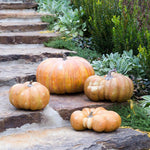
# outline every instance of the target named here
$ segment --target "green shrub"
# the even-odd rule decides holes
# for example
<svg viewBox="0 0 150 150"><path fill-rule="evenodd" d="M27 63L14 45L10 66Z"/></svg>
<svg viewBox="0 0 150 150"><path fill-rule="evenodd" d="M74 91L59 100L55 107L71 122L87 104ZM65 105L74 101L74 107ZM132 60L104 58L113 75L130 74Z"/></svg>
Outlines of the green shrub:
<svg viewBox="0 0 150 150"><path fill-rule="evenodd" d="M131 48L136 56L138 54L138 50L139 44L143 43L145 47L147 44L146 29L148 26L149 20L148 18L150 14L149 8L150 6L150 2L146 0L140 1L142 0L73 0L74 5L79 8L82 7L84 12L84 17L81 19L85 19L87 24L88 30L91 35L92 36L96 46L96 49L103 53L117 52L121 53L125 50L129 51Z"/></svg>
<svg viewBox="0 0 150 150"><path fill-rule="evenodd" d="M72 35L74 37L79 36L77 35L83 36L83 33L86 29L86 23L84 22L81 23L80 20L78 13L79 13L78 9L73 9L69 0L38 0L39 8L38 6L38 11L41 12L45 12L51 14L55 14L56 17L55 18L54 22L49 22L49 18L45 18L44 21L51 23L54 23L51 25L50 23L50 27L49 28L56 31L70 35ZM50 21L53 21L51 17ZM57 16L57 20L56 18Z"/></svg>
<svg viewBox="0 0 150 150"><path fill-rule="evenodd" d="M115 0L73 0L74 5L80 9L80 5L83 9L83 11L85 14L83 18L84 19L86 20L87 25L89 32L93 38L93 42L95 43L96 47L97 50L103 53L106 53L111 52L112 48L113 48L112 37L112 31L113 23L111 20L114 15L118 15L119 11L118 2Z"/></svg>
<svg viewBox="0 0 150 150"><path fill-rule="evenodd" d="M62 49L66 49L77 52L75 53L70 54L70 56L79 56L84 58L91 62L93 60L98 59L96 58L101 56L100 53L96 52L95 50L91 50L87 48L82 48L78 46L80 45L75 44L77 43L71 40L73 39L64 38L66 39L60 38L59 38L54 41L50 41L46 43L44 43L46 47L50 47Z"/></svg>
<svg viewBox="0 0 150 150"><path fill-rule="evenodd" d="M141 0L131 0L125 1L127 0L119 0L119 7L121 11L121 12L118 16L114 15L112 19L113 24L114 22L113 29L113 41L112 39L113 45L113 52L118 52L122 53L124 49L125 50L129 51L131 48L136 56L138 53L138 48L140 43L144 44L145 47L147 43L146 42L144 42L148 40L146 36L145 35L148 24L147 23L146 15L149 13L148 8L147 0L139 1Z"/></svg>
<svg viewBox="0 0 150 150"><path fill-rule="evenodd" d="M45 16L41 17L41 19L44 23L45 22L49 23L48 28L48 30L52 30L54 26L54 24L57 20L57 17L53 16Z"/></svg>
<svg viewBox="0 0 150 150"><path fill-rule="evenodd" d="M92 65L94 69L96 74L99 75L104 75L108 73L108 71L113 69L116 68L117 72L126 75L133 75L134 77L138 77L145 76L145 73L141 66L139 57L133 55L133 51L132 50L128 51L130 52L124 51L122 55L118 53L119 52L104 55L104 53L102 56L100 60L93 61L92 64Z"/></svg>
<svg viewBox="0 0 150 150"><path fill-rule="evenodd" d="M122 119L122 124L120 125L125 126L129 126L135 129L139 129L143 131L150 131L150 116L147 111L148 110L144 109L137 104L138 103L133 103L132 106L128 104L129 105L124 105L122 104L111 107L110 110L112 110L116 112L120 115Z"/></svg>
<svg viewBox="0 0 150 150"><path fill-rule="evenodd" d="M150 95L145 95L140 98L142 98L145 100L140 100L140 105L147 110L147 111L150 116Z"/></svg>
<svg viewBox="0 0 150 150"><path fill-rule="evenodd" d="M146 79L147 77L150 81L150 33L148 30L145 34L147 39L147 43L145 47L143 43L141 46L140 44L138 49L139 53L139 57L141 61L141 63L146 75Z"/></svg>

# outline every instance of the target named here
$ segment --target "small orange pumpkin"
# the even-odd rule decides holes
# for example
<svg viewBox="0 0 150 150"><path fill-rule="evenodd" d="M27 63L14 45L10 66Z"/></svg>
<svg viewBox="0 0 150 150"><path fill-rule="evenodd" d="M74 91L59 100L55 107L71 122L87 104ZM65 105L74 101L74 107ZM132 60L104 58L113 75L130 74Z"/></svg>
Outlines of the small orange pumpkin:
<svg viewBox="0 0 150 150"><path fill-rule="evenodd" d="M128 77L118 73L113 72L116 70L112 70L107 74L109 75L103 76L105 77L95 75L88 77L86 81L85 80L84 88L84 92L86 96L90 99L94 101L108 100L114 102L122 102L130 99L133 94L134 86L132 80Z"/></svg>
<svg viewBox="0 0 150 150"><path fill-rule="evenodd" d="M99 107L97 108L86 108L82 109L82 111L79 110L75 111L71 114L70 121L72 127L76 130L93 129L94 131L101 132L110 132L115 130L119 128L121 124L121 117L117 113L113 111L109 111L103 108L104 107Z"/></svg>
<svg viewBox="0 0 150 150"><path fill-rule="evenodd" d="M48 103L49 103L50 95L48 89L44 86L37 82L26 82L22 84L21 83L13 85L10 89L9 92L9 99L12 105L13 105L17 108L20 109L35 110L39 110L45 108Z"/></svg>
<svg viewBox="0 0 150 150"><path fill-rule="evenodd" d="M94 75L94 71L92 67L88 61L83 58L75 56L73 57L66 57L65 54L63 58L51 58L47 59L40 63L37 69L36 76L37 81L45 86L49 89L50 93L60 94L71 93L82 92L84 88L84 83L87 78L92 75Z"/></svg>

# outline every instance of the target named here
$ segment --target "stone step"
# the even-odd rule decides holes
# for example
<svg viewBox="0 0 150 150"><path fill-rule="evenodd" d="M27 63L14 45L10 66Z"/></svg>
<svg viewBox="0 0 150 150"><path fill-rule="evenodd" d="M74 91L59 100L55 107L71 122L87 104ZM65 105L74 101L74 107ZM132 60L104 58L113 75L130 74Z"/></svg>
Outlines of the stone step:
<svg viewBox="0 0 150 150"><path fill-rule="evenodd" d="M31 9L35 8L36 9L38 5L37 3L20 3L22 2L18 3L12 3L4 2L6 3L3 2L1 3L0 4L0 10L5 9Z"/></svg>
<svg viewBox="0 0 150 150"><path fill-rule="evenodd" d="M19 80L24 80L22 81L31 80L35 80L35 76L37 67L41 61L47 58L52 57L62 57L64 52L65 53L67 54L72 52L67 50L61 49L57 49L42 47L38 47L36 48L32 48L28 49L22 48L18 49L20 48L13 49L13 47L10 52L10 49L0 49L0 86L8 85L12 85L16 83L18 79Z"/></svg>
<svg viewBox="0 0 150 150"><path fill-rule="evenodd" d="M51 94L49 103L44 110L36 111L28 111L16 109L9 101L9 90L11 87L10 85L6 85L1 87L0 88L0 132L2 132L8 129L13 128L20 127L26 124L33 123L40 123L44 120L48 122L53 120L57 125L57 122L59 126L63 125L61 120L59 124L58 120L60 120L64 119L64 123L68 120L70 120L70 116L72 112L76 110L80 110L86 107L98 107L100 106L109 109L110 106L114 105L118 105L117 103L105 102L93 102L88 99L84 94L84 93L71 94L65 95L57 95ZM55 116L51 115L55 113ZM56 115L56 111L57 113L57 118ZM50 125L47 126L50 127ZM52 128L52 123L51 126Z"/></svg>
<svg viewBox="0 0 150 150"><path fill-rule="evenodd" d="M60 127L63 126L68 123L68 121L64 121L56 111L48 105L44 110L36 111L20 110L15 108L9 101L9 90L11 86L2 86L4 87L0 87L0 135L2 134L1 131L2 132L9 129L15 129L13 128L24 126L25 124L38 123L40 124L42 121L42 127L46 128L48 125L48 128Z"/></svg>
<svg viewBox="0 0 150 150"><path fill-rule="evenodd" d="M35 0L0 0L0 3L5 3L3 2L12 3L35 3L37 1Z"/></svg>
<svg viewBox="0 0 150 150"><path fill-rule="evenodd" d="M4 23L0 23L0 32L20 32L24 31L22 32L28 31L32 31L45 30L47 28L48 24L49 23L39 22L11 22L13 23L7 22L2 22Z"/></svg>
<svg viewBox="0 0 150 150"><path fill-rule="evenodd" d="M48 31L33 31L31 32L12 32L4 33L0 33L0 44L42 44L43 42L47 42L49 40L53 40L59 36L60 35L56 33L52 33Z"/></svg>
<svg viewBox="0 0 150 150"><path fill-rule="evenodd" d="M150 139L147 135L137 131L130 129L120 128L114 132L108 133L97 133L92 131L86 130L88 131L75 131L70 127L62 127L60 128L50 129L46 129L38 131L39 130L32 131L28 131L20 133L15 133L11 135L3 136L0 137L0 147L4 150L14 149L15 150L68 150L120 150L118 149L127 150L141 150L145 149L145 150L150 148Z"/></svg>
<svg viewBox="0 0 150 150"><path fill-rule="evenodd" d="M19 11L21 10L4 10L6 11L2 10L1 12L0 10L0 19L16 18L21 19L26 19L39 18L43 16L50 15L52 14L44 13L39 13L35 11L31 10L32 11L27 10L21 11L23 10Z"/></svg>
<svg viewBox="0 0 150 150"><path fill-rule="evenodd" d="M34 23L32 22L37 23L41 22L41 18L40 17L38 18L10 18L0 19L0 23L5 23L9 24L21 22L22 24L22 22L27 23Z"/></svg>
<svg viewBox="0 0 150 150"><path fill-rule="evenodd" d="M71 51L63 49L57 49L48 47L44 47L44 45L42 44L27 44L11 45L0 44L0 62L9 61L17 60L22 59L27 60L32 62L36 62L45 58L46 57L50 58L51 57L62 57L62 53L65 53L67 55L70 53L76 53L73 51Z"/></svg>
<svg viewBox="0 0 150 150"><path fill-rule="evenodd" d="M49 120L53 120L57 123L58 120L62 120L62 119L66 120L66 121L70 119L70 116L73 111L81 109L85 107L97 107L101 106L107 108L108 108L113 105L117 105L117 103L103 102L93 102L88 99L83 93L74 94L62 95L55 95L51 94L49 103L44 110L36 111L28 111L16 109L9 101L9 89L12 87L9 85L5 85L1 87L0 88L0 132L2 132L6 130L7 129L13 128L20 127L28 123L39 123L43 121L43 119ZM57 111L57 118L53 116L55 110L55 115ZM51 116L46 116L47 113L47 115L49 114ZM61 123L59 123L59 126L61 126ZM55 120L56 118L56 122Z"/></svg>

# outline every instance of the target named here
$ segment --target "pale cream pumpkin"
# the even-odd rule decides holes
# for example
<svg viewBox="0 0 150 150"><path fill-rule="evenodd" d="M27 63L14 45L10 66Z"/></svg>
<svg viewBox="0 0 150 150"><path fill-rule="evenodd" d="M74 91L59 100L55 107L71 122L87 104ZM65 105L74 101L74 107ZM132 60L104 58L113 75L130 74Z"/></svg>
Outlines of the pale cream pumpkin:
<svg viewBox="0 0 150 150"><path fill-rule="evenodd" d="M119 128L121 124L121 118L119 114L113 111L109 111L103 108L104 107L99 107L97 108L86 108L82 109L82 111L79 110L75 111L71 114L70 121L72 127L76 130L93 129L94 131L101 132L110 132L115 130Z"/></svg>

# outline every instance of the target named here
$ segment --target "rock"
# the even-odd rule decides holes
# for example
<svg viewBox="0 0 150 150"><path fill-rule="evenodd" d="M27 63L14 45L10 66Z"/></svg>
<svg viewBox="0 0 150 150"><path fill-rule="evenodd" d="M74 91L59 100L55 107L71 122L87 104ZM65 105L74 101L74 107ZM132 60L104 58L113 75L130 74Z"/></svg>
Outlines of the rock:
<svg viewBox="0 0 150 150"><path fill-rule="evenodd" d="M46 32L44 31L33 31L31 32L13 32L1 33L0 36L0 44L43 44L43 42L47 42L49 40L54 40L57 36L58 38L59 34Z"/></svg>
<svg viewBox="0 0 150 150"><path fill-rule="evenodd" d="M2 3L0 3L0 10L3 9L26 9L37 8L38 4L36 3L20 3L22 2L18 3L10 3L6 2L8 3L4 2Z"/></svg>
<svg viewBox="0 0 150 150"><path fill-rule="evenodd" d="M34 111L28 111L16 109L14 106L13 107L9 101L9 93L10 86L3 86L1 87L0 88L0 132L5 130L11 128L19 127L27 123L40 123L43 117L44 118L45 118L45 114L44 116L46 110ZM79 109L81 109L85 107L97 107L101 106L107 108L115 104L107 102L100 103L92 102L82 93L78 93L80 94L66 95L51 95L49 104L46 109L51 108L57 112L64 120L70 120L70 116L73 111ZM52 113L52 111L48 111L50 112L46 112L46 114L48 113ZM54 119L56 119L55 116ZM48 117L51 118L53 117Z"/></svg>
<svg viewBox="0 0 150 150"><path fill-rule="evenodd" d="M105 102L94 102L88 99L86 95L83 94L85 93L79 93L77 94L60 95L55 95L51 94L50 103L49 101L49 106L53 108L54 110L58 111L60 115L64 120L68 120L70 119L70 115L71 115L73 111L78 110L80 110L86 107L101 107L108 108L113 105L117 105L119 103L114 103L103 101Z"/></svg>
<svg viewBox="0 0 150 150"><path fill-rule="evenodd" d="M0 57L0 62L9 61L17 60L22 59L24 59L26 61L35 62L42 61L44 59L52 57L63 57L63 54L69 55L71 53L75 53L74 51L70 51L65 49L59 49L47 47L43 47L45 46L42 44L20 44L14 45L10 44L6 45L4 44L0 44L0 52L1 50ZM11 52L10 50L11 48Z"/></svg>
<svg viewBox="0 0 150 150"><path fill-rule="evenodd" d="M3 22L1 23L0 24L0 32L14 32L23 31L21 32L28 31L32 31L45 30L47 28L48 24L48 23L39 22L35 22L31 23L32 22L12 22L11 24L8 22Z"/></svg>
<svg viewBox="0 0 150 150"><path fill-rule="evenodd" d="M146 149L148 150L150 147L150 139L147 135L137 131L130 129L124 129L120 128L117 130L113 132L109 133L98 133L91 131L87 130L83 131L76 131L74 130L70 127L61 127L63 128L50 129L38 131L29 131L24 133L5 136L0 137L0 147L4 149L2 150L10 149L21 150L19 149L26 150L37 150L42 149L49 150L47 149L62 150L93 150L107 150L111 149L120 150L135 150L133 149L140 150Z"/></svg>
<svg viewBox="0 0 150 150"><path fill-rule="evenodd" d="M48 16L53 16L53 15L46 13L39 13L35 11L21 11L23 10L17 11L19 10L13 11L8 10L4 11L5 10L1 11L0 12L0 19L13 18L20 18L25 19L29 18L27 19L32 18L30 19L35 18L41 18L39 17L50 15Z"/></svg>

